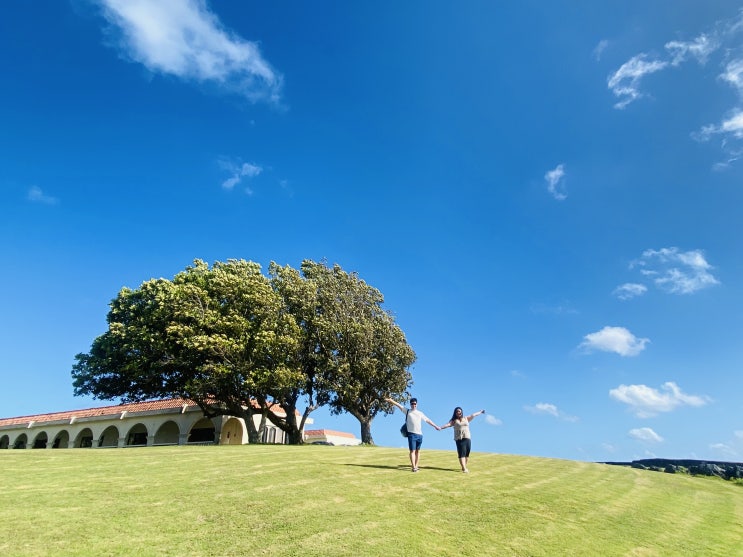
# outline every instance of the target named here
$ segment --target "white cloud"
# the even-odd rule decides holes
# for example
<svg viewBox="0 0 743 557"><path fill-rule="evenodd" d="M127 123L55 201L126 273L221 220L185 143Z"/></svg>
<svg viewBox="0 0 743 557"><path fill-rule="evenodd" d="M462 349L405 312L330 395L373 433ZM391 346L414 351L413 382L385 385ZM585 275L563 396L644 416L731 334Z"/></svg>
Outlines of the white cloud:
<svg viewBox="0 0 743 557"><path fill-rule="evenodd" d="M691 134L692 139L702 142L710 140L714 136L722 137L722 147L727 157L726 161L717 163L712 167L716 170L723 170L740 158L743 151L740 147L740 140L743 140L743 110L739 107L734 107L725 115L719 123L705 125L698 131ZM740 98L743 99L743 58L729 61L719 78L735 88Z"/></svg>
<svg viewBox="0 0 743 557"><path fill-rule="evenodd" d="M686 61L689 55L693 56L700 64L705 64L710 54L719 48L718 40L705 34L702 34L691 42L673 41L666 43L665 47L672 55L671 65L676 66Z"/></svg>
<svg viewBox="0 0 743 557"><path fill-rule="evenodd" d="M723 120L720 124L705 126L697 133L691 136L701 141L705 141L714 135L724 135L731 136L736 139L743 139L743 110L739 109L734 109L727 118Z"/></svg>
<svg viewBox="0 0 743 557"><path fill-rule="evenodd" d="M232 190L236 185L240 184L243 178L252 178L262 174L263 168L257 165L250 163L246 163L238 164L223 160L219 162L221 166L230 172L231 176L222 182L222 187L225 189ZM246 191L249 195L253 193L250 188L246 188Z"/></svg>
<svg viewBox="0 0 743 557"><path fill-rule="evenodd" d="M644 350L646 344L650 342L648 338L637 338L627 329L623 327L618 327L606 326L598 332L585 335L584 340L578 347L588 352L598 351L613 352L623 356L635 356Z"/></svg>
<svg viewBox="0 0 743 557"><path fill-rule="evenodd" d="M735 18L719 21L707 32L702 33L690 41L673 40L664 44L666 55L650 57L647 53L638 54L623 64L608 80L608 87L619 100L614 106L619 109L644 96L640 87L641 81L645 76L670 68L677 68L690 59L705 65L715 53L719 53L715 61L722 69L718 77L720 81L735 88L742 102L743 100L743 61L740 57L740 35L743 30L743 10L739 10L738 14ZM692 138L699 141L707 141L714 136L722 137L721 147L725 157L724 161L713 163L713 170L726 170L743 155L740 145L743 140L743 110L739 103L733 107L716 123L712 123L702 126L691 134ZM689 107L687 112L695 113L695 107ZM703 84L693 83L689 87L699 87Z"/></svg>
<svg viewBox="0 0 743 557"><path fill-rule="evenodd" d="M524 409L529 412L535 414L546 414L565 421L574 422L580 421L577 417L568 415L565 414L561 411L553 404L540 402L532 406L525 406Z"/></svg>
<svg viewBox="0 0 743 557"><path fill-rule="evenodd" d="M613 444L604 442L600 445L605 452L614 453L617 451L617 446L616 448Z"/></svg>
<svg viewBox="0 0 743 557"><path fill-rule="evenodd" d="M690 395L684 394L675 382L665 382L659 390L643 385L622 385L609 391L610 398L628 405L633 413L640 418L652 417L662 412L670 412L681 406L689 406L698 407L706 404L710 401L707 396Z"/></svg>
<svg viewBox="0 0 743 557"><path fill-rule="evenodd" d="M647 291L647 287L642 284L634 283L625 283L616 288L612 294L621 300L627 300L643 295Z"/></svg>
<svg viewBox="0 0 743 557"><path fill-rule="evenodd" d="M533 407L531 407L535 413L545 413L556 417L560 416L557 408L555 405L547 403L538 403Z"/></svg>
<svg viewBox="0 0 743 557"><path fill-rule="evenodd" d="M691 41L680 41L676 40L667 42L664 46L670 57L668 60L657 57L651 60L645 52L631 58L620 67L608 80L608 88L621 100L614 105L616 109L622 109L632 102L644 96L640 89L640 81L646 76L660 71L670 67L678 67L691 57L701 64L705 64L711 54L720 48L724 41L726 36L734 32L734 25L723 22L711 33L703 33Z"/></svg>
<svg viewBox="0 0 743 557"><path fill-rule="evenodd" d="M732 446L728 444L724 443L714 443L709 445L709 448L721 454L726 458L738 458L740 453Z"/></svg>
<svg viewBox="0 0 743 557"><path fill-rule="evenodd" d="M743 451L743 431L739 430L734 431L732 440L724 443L722 442L710 444L710 448L722 454L727 458L731 458L738 459Z"/></svg>
<svg viewBox="0 0 743 557"><path fill-rule="evenodd" d="M657 443L663 442L663 438L650 428L646 427L641 428L631 429L628 433L629 436L639 441Z"/></svg>
<svg viewBox="0 0 743 557"><path fill-rule="evenodd" d="M561 201L567 198L567 196L564 192L564 181L565 175L564 164L559 164L556 168L545 173L544 177L547 183L547 189L554 198Z"/></svg>
<svg viewBox="0 0 743 557"><path fill-rule="evenodd" d="M593 56L597 61L600 60L602 54L609 44L609 41L604 39L599 42L593 51Z"/></svg>
<svg viewBox="0 0 743 557"><path fill-rule="evenodd" d="M549 305L544 303L532 303L530 307L530 312L537 314L543 314L566 315L577 314L579 313L567 300L562 302L559 302L553 305Z"/></svg>
<svg viewBox="0 0 743 557"><path fill-rule="evenodd" d="M620 99L614 106L618 109L622 109L635 100L643 96L639 89L641 79L647 75L657 72L668 66L668 62L657 60L647 60L647 54L639 54L623 64L608 80L608 86L615 96Z"/></svg>
<svg viewBox="0 0 743 557"><path fill-rule="evenodd" d="M213 84L221 89L238 94L254 102L261 100L279 102L282 78L261 55L257 43L244 40L227 30L210 10L204 0L100 0L104 16L111 25L124 55L134 61L140 63L153 72L177 76L181 79Z"/></svg>
<svg viewBox="0 0 743 557"><path fill-rule="evenodd" d="M732 150L727 153L726 160L720 161L713 164L712 169L715 171L721 171L725 170L729 168L738 160L743 156L743 150L739 150L735 149L737 150Z"/></svg>
<svg viewBox="0 0 743 557"><path fill-rule="evenodd" d="M724 71L720 76L720 78L733 86L741 93L743 93L743 59L736 59L729 62L728 63Z"/></svg>
<svg viewBox="0 0 743 557"><path fill-rule="evenodd" d="M720 283L710 272L713 268L706 260L701 250L682 251L674 247L657 250L649 249L644 252L639 260L633 261L629 268L639 267L642 274L652 280L654 284L663 290L676 294L689 294Z"/></svg>
<svg viewBox="0 0 743 557"><path fill-rule="evenodd" d="M485 417L485 422L489 424L494 426L498 426L502 425L502 421L499 419L489 414L488 413Z"/></svg>
<svg viewBox="0 0 743 557"><path fill-rule="evenodd" d="M32 202L50 205L54 205L59 202L57 198L50 196L46 194L37 186L32 186L29 190L27 194L27 199Z"/></svg>

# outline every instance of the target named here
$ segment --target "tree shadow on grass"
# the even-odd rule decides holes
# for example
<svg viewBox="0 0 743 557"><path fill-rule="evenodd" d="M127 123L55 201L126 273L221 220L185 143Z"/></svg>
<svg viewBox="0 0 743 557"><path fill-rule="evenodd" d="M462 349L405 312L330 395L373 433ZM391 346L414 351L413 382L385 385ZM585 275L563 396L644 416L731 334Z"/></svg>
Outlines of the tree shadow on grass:
<svg viewBox="0 0 743 557"><path fill-rule="evenodd" d="M410 465L383 465L361 464L348 463L344 466L351 466L369 468L387 469L391 470L404 471L410 472ZM445 468L429 466L420 467L419 472L423 472L427 470L434 470L448 472L456 472L461 473L461 470L457 470L450 468Z"/></svg>

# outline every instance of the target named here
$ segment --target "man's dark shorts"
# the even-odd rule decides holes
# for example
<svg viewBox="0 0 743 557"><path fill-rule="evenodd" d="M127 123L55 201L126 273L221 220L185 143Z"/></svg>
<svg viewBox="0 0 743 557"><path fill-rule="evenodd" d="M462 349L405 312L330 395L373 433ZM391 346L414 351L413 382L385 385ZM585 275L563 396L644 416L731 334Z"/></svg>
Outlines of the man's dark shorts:
<svg viewBox="0 0 743 557"><path fill-rule="evenodd" d="M420 434L409 433L408 438L409 451L419 450L422 445L423 436Z"/></svg>

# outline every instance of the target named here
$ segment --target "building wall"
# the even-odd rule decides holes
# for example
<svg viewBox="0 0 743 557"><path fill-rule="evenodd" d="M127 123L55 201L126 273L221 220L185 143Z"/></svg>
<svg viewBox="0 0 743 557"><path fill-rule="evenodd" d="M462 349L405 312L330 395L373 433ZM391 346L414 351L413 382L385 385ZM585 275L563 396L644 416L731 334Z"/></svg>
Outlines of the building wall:
<svg viewBox="0 0 743 557"><path fill-rule="evenodd" d="M309 430L305 431L305 442L312 444L323 444L347 446L349 445L353 446L361 444L361 440L350 433L326 429L319 429L317 430Z"/></svg>
<svg viewBox="0 0 743 557"><path fill-rule="evenodd" d="M248 444L247 428L243 419L230 416L222 416L211 419L206 419L198 406L184 404L180 407L142 411L126 411L86 417L73 417L61 420L31 420L24 422L0 425L0 448L114 448L161 445L207 444ZM266 438L275 443L286 443L286 437L282 430L268 424ZM260 418L256 416L255 423L258 428Z"/></svg>

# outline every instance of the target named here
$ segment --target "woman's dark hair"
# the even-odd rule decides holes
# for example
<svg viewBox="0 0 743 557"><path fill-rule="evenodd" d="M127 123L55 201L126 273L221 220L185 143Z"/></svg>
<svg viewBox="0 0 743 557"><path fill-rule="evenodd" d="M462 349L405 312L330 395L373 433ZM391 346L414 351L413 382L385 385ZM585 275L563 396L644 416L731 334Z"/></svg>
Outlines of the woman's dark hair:
<svg viewBox="0 0 743 557"><path fill-rule="evenodd" d="M452 417L450 420L451 421L452 421L463 418L465 416L461 407L455 407ZM458 417L457 415L457 411L458 409L461 413L461 416Z"/></svg>

